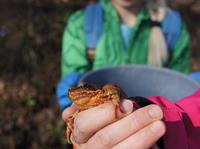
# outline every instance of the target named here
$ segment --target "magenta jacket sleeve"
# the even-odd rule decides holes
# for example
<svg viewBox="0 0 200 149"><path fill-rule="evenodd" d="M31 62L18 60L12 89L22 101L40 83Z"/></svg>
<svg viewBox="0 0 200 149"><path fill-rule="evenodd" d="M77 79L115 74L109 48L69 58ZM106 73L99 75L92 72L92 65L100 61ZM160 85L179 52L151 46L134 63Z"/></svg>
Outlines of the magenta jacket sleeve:
<svg viewBox="0 0 200 149"><path fill-rule="evenodd" d="M196 93L190 96L180 100L175 103L169 102L171 101L163 97L148 97L149 100L154 103L161 107L164 113L164 119L163 119L166 125L166 129L167 129L165 136L163 138L164 148L167 149L200 149L200 91L199 89Z"/></svg>

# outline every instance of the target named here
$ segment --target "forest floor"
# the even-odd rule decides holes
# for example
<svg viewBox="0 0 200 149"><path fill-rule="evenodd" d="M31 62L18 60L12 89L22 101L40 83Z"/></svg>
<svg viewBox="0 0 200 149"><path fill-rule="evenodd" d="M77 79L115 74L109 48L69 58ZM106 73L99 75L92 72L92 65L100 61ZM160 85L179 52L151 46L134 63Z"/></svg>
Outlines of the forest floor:
<svg viewBox="0 0 200 149"><path fill-rule="evenodd" d="M13 0L13 3L9 4L1 2L0 5L0 56L1 56L0 63L0 133L0 148L13 149L46 149L55 148L66 149L66 142L64 138L64 134L65 126L61 119L61 113L55 97L55 89L60 76L60 49L62 33L69 15L74 9L78 9L61 2L58 2L49 4L39 3L39 0L34 2L30 0L25 3ZM191 67L193 71L200 71L200 65L200 16L184 12L184 16L189 30L191 34L192 46L192 65Z"/></svg>

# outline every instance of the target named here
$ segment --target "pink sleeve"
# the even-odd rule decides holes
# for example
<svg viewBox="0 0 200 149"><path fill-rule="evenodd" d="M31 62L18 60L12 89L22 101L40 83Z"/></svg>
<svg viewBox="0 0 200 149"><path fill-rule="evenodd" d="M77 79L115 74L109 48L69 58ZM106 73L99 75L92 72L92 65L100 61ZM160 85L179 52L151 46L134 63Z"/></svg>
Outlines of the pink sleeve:
<svg viewBox="0 0 200 149"><path fill-rule="evenodd" d="M199 149L200 147L200 91L199 89L196 93L191 96L185 98L180 100L175 103L170 102L170 100L166 99L167 98L157 96L152 97L148 97L152 102L160 106L162 109L164 113L164 121L166 125L167 131L165 136L164 137L164 145L166 149Z"/></svg>
<svg viewBox="0 0 200 149"><path fill-rule="evenodd" d="M185 114L186 112L187 114L194 126L196 126L200 127L200 91L199 89L196 93L191 96L190 96L178 101L177 103L176 101L176 105L180 107L180 108L184 110Z"/></svg>

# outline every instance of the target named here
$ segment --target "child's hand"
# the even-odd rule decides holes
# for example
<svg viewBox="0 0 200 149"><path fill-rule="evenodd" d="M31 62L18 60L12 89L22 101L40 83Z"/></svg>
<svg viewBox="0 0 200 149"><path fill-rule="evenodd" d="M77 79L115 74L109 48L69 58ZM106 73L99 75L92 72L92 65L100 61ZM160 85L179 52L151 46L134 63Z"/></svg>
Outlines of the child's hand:
<svg viewBox="0 0 200 149"><path fill-rule="evenodd" d="M160 121L163 117L163 113L159 107L155 105L152 105L139 109L134 112L130 101L124 101L122 107L124 113L118 113L118 118L116 121L116 115L115 110L112 104L105 104L79 113L75 119L74 124L74 130L73 134L72 141L76 146L77 149L113 149L132 148L147 149L153 146L158 139L165 133L165 128L164 123ZM65 110L63 113L63 120L65 120L76 111L76 107L73 105Z"/></svg>

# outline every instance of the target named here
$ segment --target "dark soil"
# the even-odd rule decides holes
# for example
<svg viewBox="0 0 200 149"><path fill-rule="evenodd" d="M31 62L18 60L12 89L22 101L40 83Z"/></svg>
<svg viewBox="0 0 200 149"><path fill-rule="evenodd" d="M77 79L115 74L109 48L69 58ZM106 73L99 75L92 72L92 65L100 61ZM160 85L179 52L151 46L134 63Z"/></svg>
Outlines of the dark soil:
<svg viewBox="0 0 200 149"><path fill-rule="evenodd" d="M84 5L83 1L79 0L69 3L64 0L8 0L1 0L0 5L0 76L0 148L5 149L46 149L55 148L66 149L66 143L64 135L65 126L61 119L61 113L55 97L55 89L60 77L60 50L62 33L68 17L74 10L78 9ZM199 62L200 58L200 14L184 8L182 11L189 28L191 34L193 55L192 53L192 70L196 71L200 70L200 66Z"/></svg>

